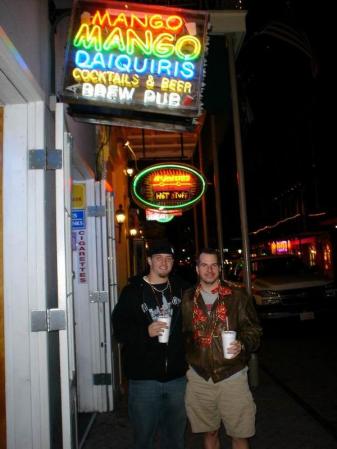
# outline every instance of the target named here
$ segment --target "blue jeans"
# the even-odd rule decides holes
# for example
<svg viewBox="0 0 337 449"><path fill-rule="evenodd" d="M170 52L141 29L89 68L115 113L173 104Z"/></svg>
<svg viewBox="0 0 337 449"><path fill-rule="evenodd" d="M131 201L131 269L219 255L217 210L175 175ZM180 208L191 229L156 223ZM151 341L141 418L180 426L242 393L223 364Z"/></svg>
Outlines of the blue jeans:
<svg viewBox="0 0 337 449"><path fill-rule="evenodd" d="M186 415L184 401L186 382L185 376L168 382L160 382L152 380L130 380L128 391L128 407L130 420L133 427L135 442L134 449L154 449L155 438L158 433L159 436L161 449L184 449L184 443L186 424Z"/></svg>

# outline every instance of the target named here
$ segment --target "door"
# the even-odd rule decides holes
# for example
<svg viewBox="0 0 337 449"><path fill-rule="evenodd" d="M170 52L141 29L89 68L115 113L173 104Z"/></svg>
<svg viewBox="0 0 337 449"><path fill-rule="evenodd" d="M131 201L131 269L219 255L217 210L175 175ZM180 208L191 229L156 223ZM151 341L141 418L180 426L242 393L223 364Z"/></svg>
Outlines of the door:
<svg viewBox="0 0 337 449"><path fill-rule="evenodd" d="M112 193L106 191L106 209L107 231L107 252L108 272L109 294L109 302L107 306L107 312L111 317L111 313L118 300L117 279L117 269L116 246L115 217L114 197ZM111 343L111 365L113 382L112 383L113 390L112 392L113 408L115 408L117 403L118 397L122 387L121 349L120 345L112 337L111 320L108 332L109 332L109 340Z"/></svg>
<svg viewBox="0 0 337 449"><path fill-rule="evenodd" d="M99 348L98 357L100 372L94 374L94 384L101 387L101 411L108 411L113 410L113 380L112 361L111 338L111 310L109 289L108 246L107 217L106 191L104 181L95 183L94 201L96 213L90 218L94 221L95 235L96 267L94 267L94 274L97 291L103 293L96 297L97 302L92 304L97 318L98 344Z"/></svg>
<svg viewBox="0 0 337 449"><path fill-rule="evenodd" d="M114 409L115 397L114 392L118 385L118 365L117 360L118 348L112 347L111 338L111 311L116 300L116 268L113 197L106 191L104 182L96 182L92 179L83 182L75 182L76 190L80 187L86 189L82 197L86 199L80 204L84 209L76 208L73 203L73 243L74 287L76 351L77 367L78 409L81 413L110 411Z"/></svg>
<svg viewBox="0 0 337 449"><path fill-rule="evenodd" d="M65 329L59 331L60 367L62 414L62 431L63 449L78 449L77 426L77 404L76 381L76 371L74 325L73 282L71 241L71 135L65 130L64 110L64 104L56 103L56 128L55 133L56 149L61 150L63 157L62 168L56 171L56 222L58 297L58 308L65 311Z"/></svg>

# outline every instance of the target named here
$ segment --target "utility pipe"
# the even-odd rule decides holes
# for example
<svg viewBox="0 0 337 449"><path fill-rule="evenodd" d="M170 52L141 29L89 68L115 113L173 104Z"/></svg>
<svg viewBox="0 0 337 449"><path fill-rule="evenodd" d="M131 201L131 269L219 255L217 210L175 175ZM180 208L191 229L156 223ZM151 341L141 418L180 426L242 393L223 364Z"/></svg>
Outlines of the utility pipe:
<svg viewBox="0 0 337 449"><path fill-rule="evenodd" d="M206 203L206 199L204 194L201 199L202 217L203 241L203 247L207 248L208 246L208 233L207 218ZM202 145L201 138L199 138L198 144L198 148L199 166L200 172L204 174L204 165L203 158Z"/></svg>
<svg viewBox="0 0 337 449"><path fill-rule="evenodd" d="M251 289L252 291L251 281L250 250L247 219L246 204L244 169L242 153L241 128L240 121L236 77L235 60L233 46L233 39L231 35L227 35L226 39L228 46L229 67L230 87L232 101L233 123L234 127L235 149L237 172L237 177L239 201L240 219L241 226L242 244L244 267L243 273L244 277L244 282L248 295L251 296Z"/></svg>
<svg viewBox="0 0 337 449"><path fill-rule="evenodd" d="M214 183L215 198L216 214L217 232L218 240L218 247L220 252L221 274L223 278L223 236L222 213L221 200L219 178L219 169L218 156L216 134L215 117L213 114L211 117L211 141L213 161L214 177L213 175Z"/></svg>
<svg viewBox="0 0 337 449"><path fill-rule="evenodd" d="M233 38L229 34L227 38L228 45L229 65L230 85L232 101L233 121L234 126L235 148L237 171L237 176L239 200L240 218L241 225L242 245L244 264L243 268L244 282L247 293L250 297L252 292L251 277L250 254L250 250L247 219L246 206L245 184L244 177L244 169L242 153L241 131L237 90L235 62L233 47ZM249 382L252 388L258 387L259 381L259 370L258 357L256 353L252 353L248 363L249 369Z"/></svg>

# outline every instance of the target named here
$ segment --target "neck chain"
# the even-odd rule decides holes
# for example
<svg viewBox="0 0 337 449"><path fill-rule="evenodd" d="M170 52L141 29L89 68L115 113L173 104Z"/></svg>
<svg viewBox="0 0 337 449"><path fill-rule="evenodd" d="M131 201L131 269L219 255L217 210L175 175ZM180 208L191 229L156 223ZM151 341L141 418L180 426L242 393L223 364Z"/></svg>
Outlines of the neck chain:
<svg viewBox="0 0 337 449"><path fill-rule="evenodd" d="M166 286L162 289L161 290L156 288L153 284L150 283L149 285L151 286L152 290L156 291L157 292L162 293L166 291L169 287L170 283L169 285L169 281L167 281Z"/></svg>
<svg viewBox="0 0 337 449"><path fill-rule="evenodd" d="M161 290L155 287L154 286L154 285L150 283L148 278L147 276L145 280L146 280L152 291L159 308L161 309L164 303L167 302L164 293L168 288L169 290L169 295L172 300L172 292L171 285L169 280L167 280L166 286L162 289ZM158 301L157 293L160 293L162 302Z"/></svg>

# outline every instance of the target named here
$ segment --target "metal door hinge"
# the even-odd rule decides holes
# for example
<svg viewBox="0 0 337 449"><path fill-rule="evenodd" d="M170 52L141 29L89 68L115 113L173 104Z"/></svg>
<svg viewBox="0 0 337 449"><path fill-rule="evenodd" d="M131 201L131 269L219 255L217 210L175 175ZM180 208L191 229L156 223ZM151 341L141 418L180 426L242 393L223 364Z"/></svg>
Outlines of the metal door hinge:
<svg viewBox="0 0 337 449"><path fill-rule="evenodd" d="M90 217L101 217L106 215L106 209L104 205L102 206L88 206L87 209L87 215Z"/></svg>
<svg viewBox="0 0 337 449"><path fill-rule="evenodd" d="M29 169L35 169L54 170L62 168L62 151L54 149L47 150L43 149L33 149L29 151Z"/></svg>
<svg viewBox="0 0 337 449"><path fill-rule="evenodd" d="M109 291L91 291L93 292L89 292L89 302L92 303L104 303L108 302L108 297L109 299L108 292Z"/></svg>
<svg viewBox="0 0 337 449"><path fill-rule="evenodd" d="M111 373L95 373L97 374L93 374L93 384L96 385L111 385L112 383L112 377Z"/></svg>
<svg viewBox="0 0 337 449"><path fill-rule="evenodd" d="M66 315L64 310L60 309L49 309L45 310L31 310L31 332L39 332L44 331L49 332L53 331L66 330Z"/></svg>

